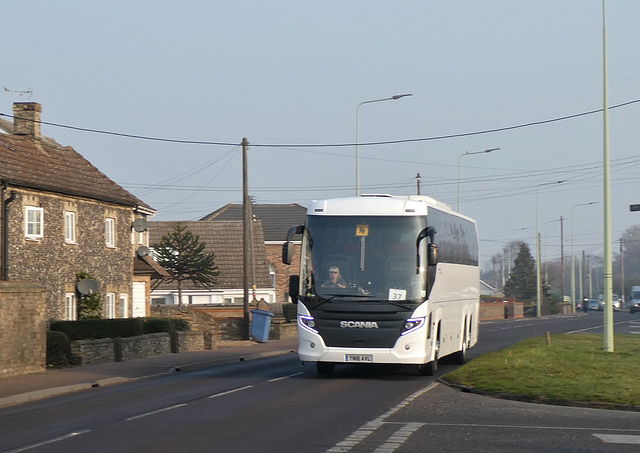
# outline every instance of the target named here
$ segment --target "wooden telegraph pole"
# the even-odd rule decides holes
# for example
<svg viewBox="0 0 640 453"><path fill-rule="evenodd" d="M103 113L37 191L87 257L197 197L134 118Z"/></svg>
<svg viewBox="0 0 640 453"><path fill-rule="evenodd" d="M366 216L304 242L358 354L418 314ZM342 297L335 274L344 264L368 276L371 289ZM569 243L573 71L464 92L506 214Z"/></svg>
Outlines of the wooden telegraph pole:
<svg viewBox="0 0 640 453"><path fill-rule="evenodd" d="M246 138L242 139L242 169L243 191L243 290L243 339L248 341L250 336L249 299L249 277L250 255L249 257L250 247L250 224L251 220L250 215L250 201L248 193L248 181L247 162L248 142Z"/></svg>

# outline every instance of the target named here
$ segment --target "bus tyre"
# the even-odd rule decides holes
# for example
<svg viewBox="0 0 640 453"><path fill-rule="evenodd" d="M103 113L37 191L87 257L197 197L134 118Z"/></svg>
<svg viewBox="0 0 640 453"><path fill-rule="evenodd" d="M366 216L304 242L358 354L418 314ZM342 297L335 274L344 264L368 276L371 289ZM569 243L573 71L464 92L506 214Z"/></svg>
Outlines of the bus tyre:
<svg viewBox="0 0 640 453"><path fill-rule="evenodd" d="M316 362L316 366L318 374L321 375L325 376L332 375L335 369L335 363L329 362Z"/></svg>
<svg viewBox="0 0 640 453"><path fill-rule="evenodd" d="M459 365L464 365L468 360L468 342L465 338L461 346L461 350L453 354L452 359L453 357L453 363Z"/></svg>
<svg viewBox="0 0 640 453"><path fill-rule="evenodd" d="M437 359L430 362L424 364L418 365L418 370L420 375L425 376L434 376L438 368Z"/></svg>

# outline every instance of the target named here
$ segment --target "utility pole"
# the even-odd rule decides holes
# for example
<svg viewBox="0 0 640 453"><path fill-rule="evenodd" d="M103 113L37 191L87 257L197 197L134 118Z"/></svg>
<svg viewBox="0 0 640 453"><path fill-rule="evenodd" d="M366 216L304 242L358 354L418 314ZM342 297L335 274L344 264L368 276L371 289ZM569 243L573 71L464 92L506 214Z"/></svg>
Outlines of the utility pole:
<svg viewBox="0 0 640 453"><path fill-rule="evenodd" d="M624 256L623 241L621 237L620 239L620 252L621 274L621 293L620 308L622 311L623 307L624 309L623 304L625 300L625 284L624 261Z"/></svg>
<svg viewBox="0 0 640 453"><path fill-rule="evenodd" d="M420 189L420 184L421 178L420 173L417 173L416 179L417 181L417 195L419 195L421 194Z"/></svg>
<svg viewBox="0 0 640 453"><path fill-rule="evenodd" d="M564 252L563 225L563 218L561 215L560 220L560 224L561 242L560 246L561 250L561 258L560 262L561 270L561 299L564 303L564 295L565 295L564 291L565 277L564 256ZM574 303L572 300L572 307Z"/></svg>
<svg viewBox="0 0 640 453"><path fill-rule="evenodd" d="M247 164L248 142L246 138L242 139L242 170L243 192L243 290L243 340L249 340L250 332L249 326L250 322L249 315L249 287L250 245L250 236L251 216L250 218L251 202L248 193L248 177Z"/></svg>

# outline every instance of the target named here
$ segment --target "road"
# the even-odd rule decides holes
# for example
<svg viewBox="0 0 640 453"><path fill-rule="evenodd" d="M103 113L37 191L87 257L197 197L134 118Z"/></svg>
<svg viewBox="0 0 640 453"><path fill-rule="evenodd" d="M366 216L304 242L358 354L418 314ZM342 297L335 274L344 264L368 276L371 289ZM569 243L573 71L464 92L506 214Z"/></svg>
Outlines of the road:
<svg viewBox="0 0 640 453"><path fill-rule="evenodd" d="M160 452L392 452L412 452L426 450L496 452L518 451L575 452L639 451L640 444L626 443L640 441L640 413L548 406L501 400L459 392L439 383L433 378L419 376L414 367L360 366L337 367L334 377L318 378L314 367L301 365L293 354L249 362L241 362L190 373L174 374L112 387L105 387L0 410L0 452ZM470 351L471 357L507 346L527 337L568 332L598 332L602 324L602 314L598 312L580 316L504 321L482 325L479 344ZM640 319L627 313L615 313L616 333L631 333ZM453 365L442 365L439 374L455 369Z"/></svg>

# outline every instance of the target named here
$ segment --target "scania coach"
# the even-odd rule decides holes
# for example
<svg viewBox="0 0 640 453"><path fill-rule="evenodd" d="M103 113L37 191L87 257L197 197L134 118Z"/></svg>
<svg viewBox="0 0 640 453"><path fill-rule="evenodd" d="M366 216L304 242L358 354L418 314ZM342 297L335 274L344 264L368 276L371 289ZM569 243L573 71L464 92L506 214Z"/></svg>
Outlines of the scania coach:
<svg viewBox="0 0 640 453"><path fill-rule="evenodd" d="M298 353L302 362L315 362L319 374L331 374L337 364L360 363L415 364L421 374L431 375L436 371L439 358L450 355L458 363L464 363L469 348L477 342L479 297L478 243L475 221L454 211L447 205L425 196L364 195L359 197L313 201L308 208L305 224L291 227L283 251L283 263L292 264L292 236L302 235L300 274L290 277L289 292L293 302L298 304L297 316L299 343Z"/></svg>

